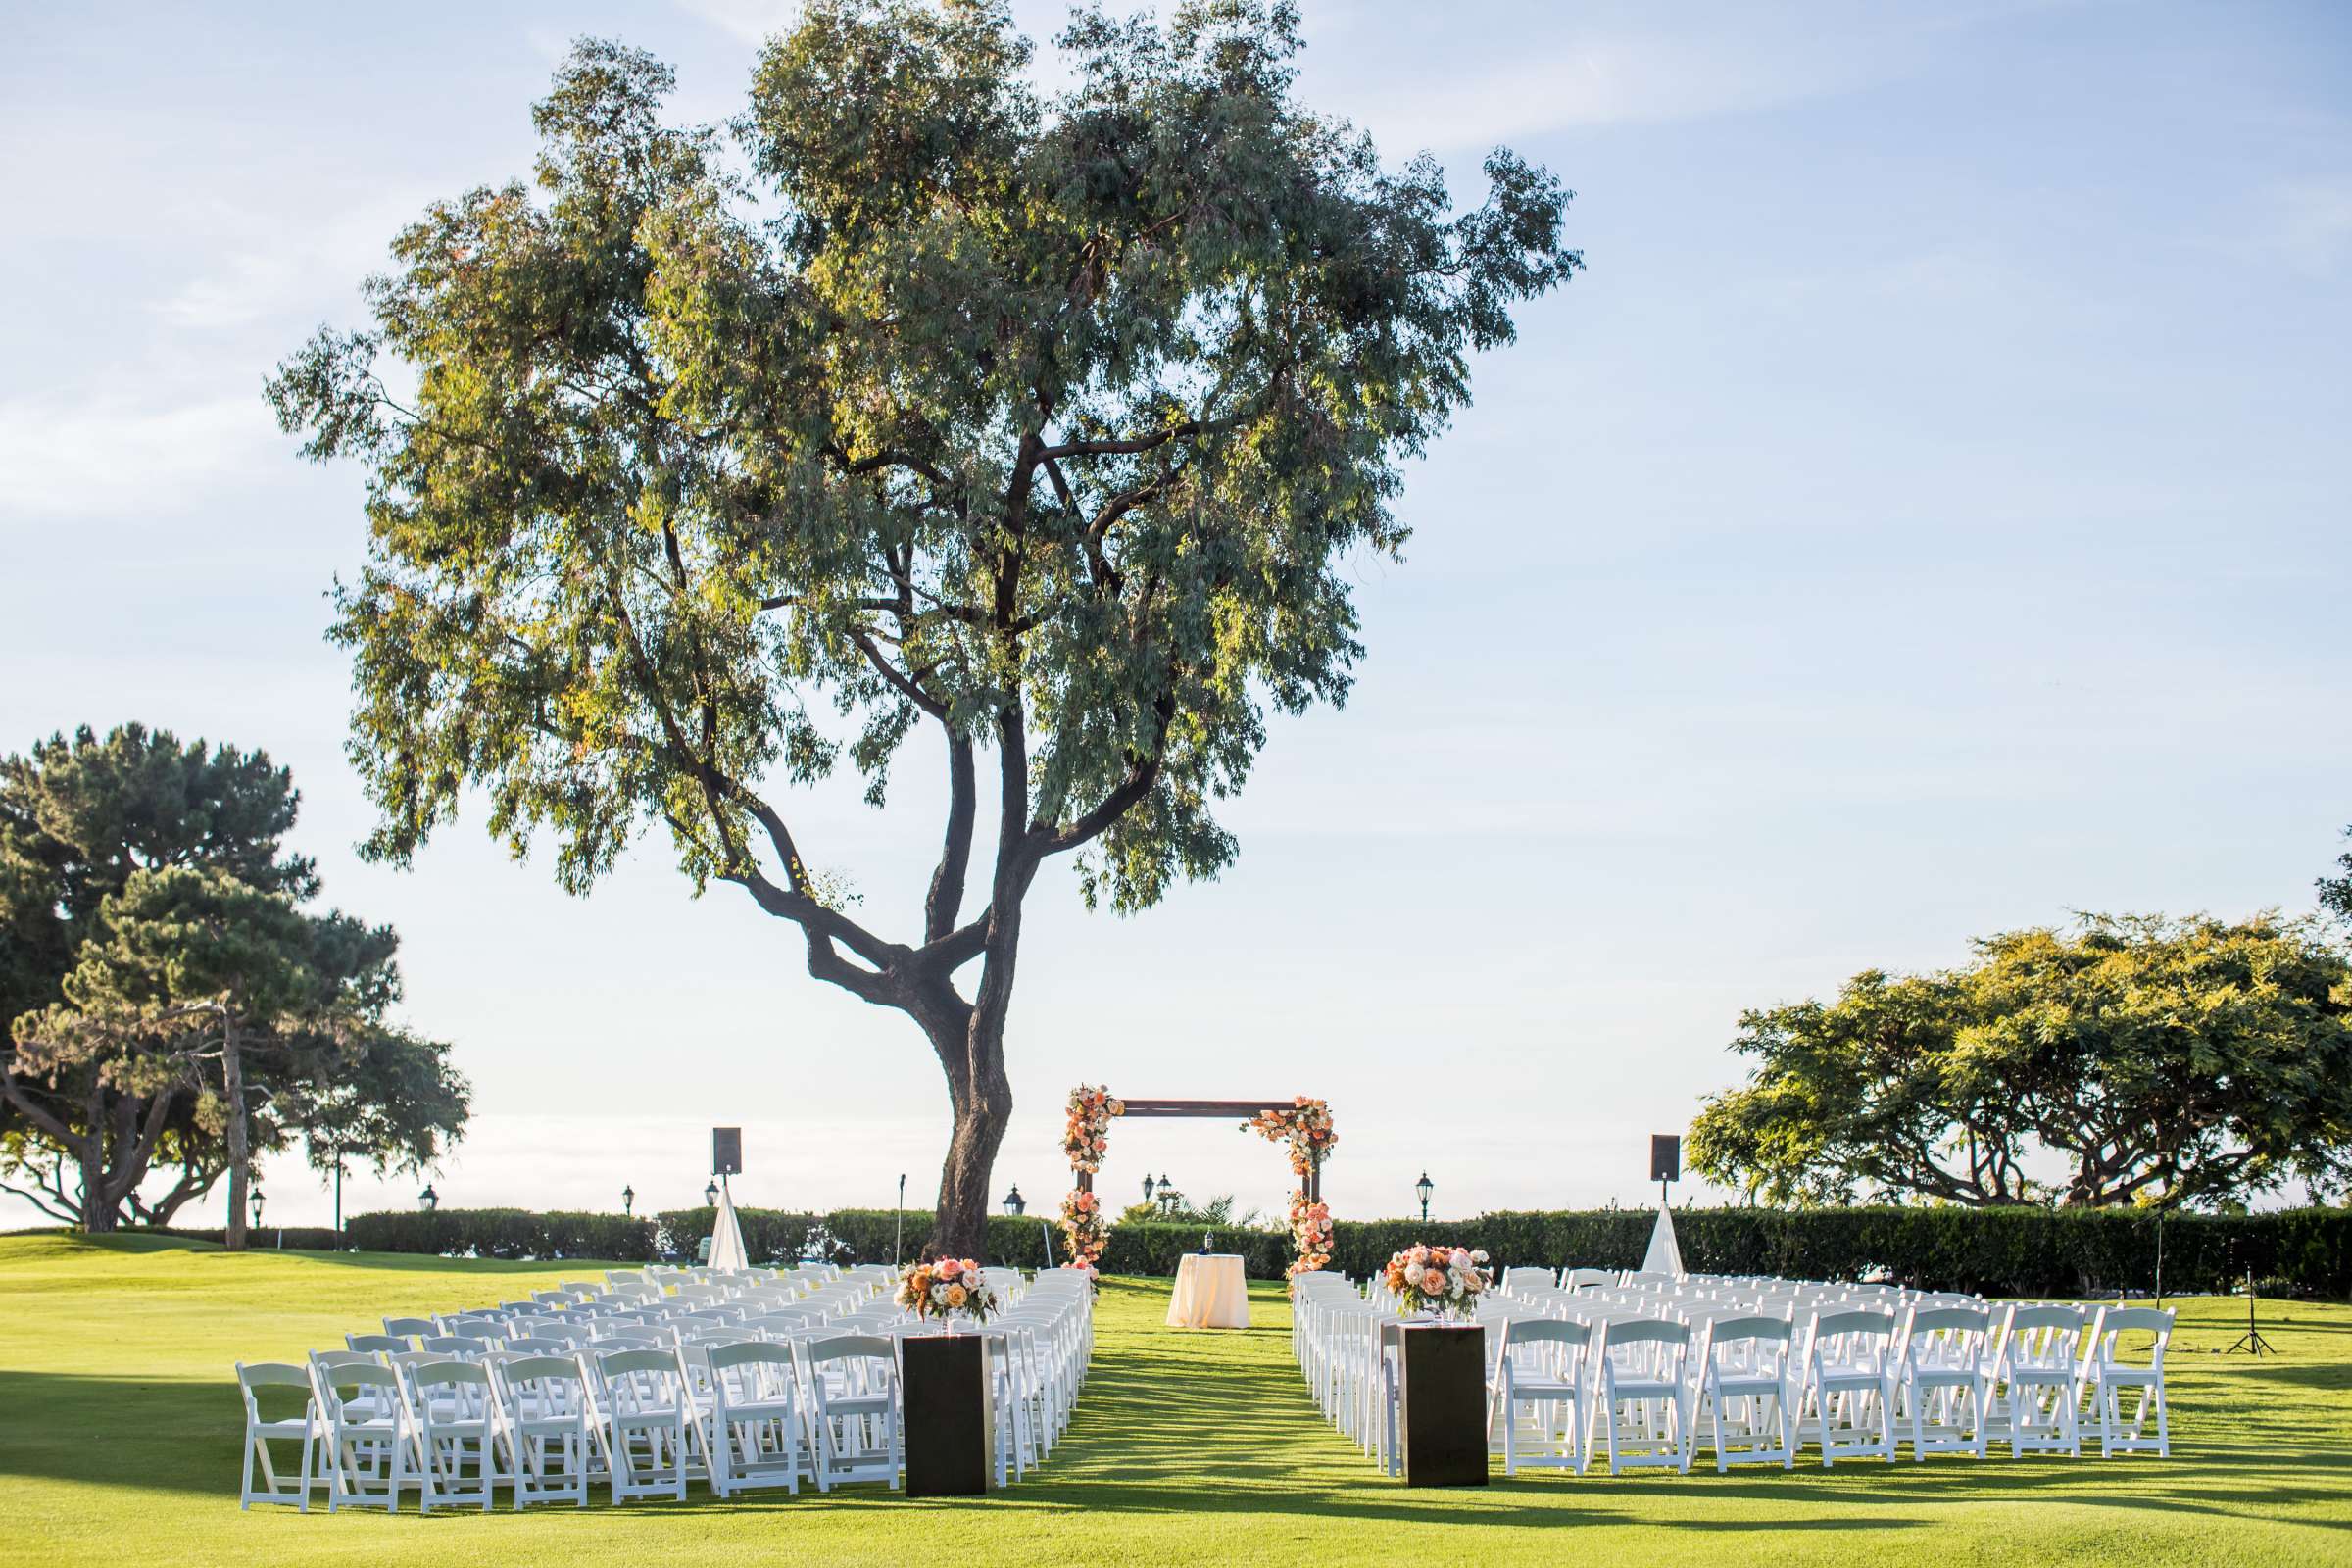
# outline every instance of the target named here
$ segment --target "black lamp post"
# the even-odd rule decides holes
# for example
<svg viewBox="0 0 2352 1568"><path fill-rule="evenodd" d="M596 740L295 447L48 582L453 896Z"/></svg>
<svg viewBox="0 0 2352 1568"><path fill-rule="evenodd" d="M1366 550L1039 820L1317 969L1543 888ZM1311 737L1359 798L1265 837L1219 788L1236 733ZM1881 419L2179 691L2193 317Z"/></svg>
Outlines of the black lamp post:
<svg viewBox="0 0 2352 1568"><path fill-rule="evenodd" d="M1016 1184L1012 1184L1007 1193L1002 1200L1002 1206L1006 1214L1017 1217L1024 1213L1026 1205Z"/></svg>
<svg viewBox="0 0 2352 1568"><path fill-rule="evenodd" d="M1164 1211L1172 1213L1175 1205L1181 1196L1174 1187L1170 1176L1163 1171L1159 1179L1159 1201Z"/></svg>
<svg viewBox="0 0 2352 1568"><path fill-rule="evenodd" d="M705 1187L704 1194L708 1207L716 1208L720 1195L717 1182L713 1180Z"/></svg>
<svg viewBox="0 0 2352 1568"><path fill-rule="evenodd" d="M421 1208L428 1213L436 1209L439 1196L430 1183L417 1195Z"/></svg>
<svg viewBox="0 0 2352 1568"><path fill-rule="evenodd" d="M624 1218L633 1217L633 1210L634 1193L633 1186L625 1186L621 1195L624 1206Z"/></svg>
<svg viewBox="0 0 2352 1568"><path fill-rule="evenodd" d="M1142 1186L1144 1201L1148 1207L1152 1201L1157 1183L1148 1171L1143 1180Z"/></svg>
<svg viewBox="0 0 2352 1568"><path fill-rule="evenodd" d="M252 1227L257 1230L261 1227L265 1197L262 1187L257 1180L250 1193L249 1201L250 1222Z"/></svg>
<svg viewBox="0 0 2352 1568"><path fill-rule="evenodd" d="M1422 1222L1427 1223L1429 1216L1429 1207L1434 1188L1432 1180L1425 1171L1415 1185L1415 1189L1420 1204Z"/></svg>

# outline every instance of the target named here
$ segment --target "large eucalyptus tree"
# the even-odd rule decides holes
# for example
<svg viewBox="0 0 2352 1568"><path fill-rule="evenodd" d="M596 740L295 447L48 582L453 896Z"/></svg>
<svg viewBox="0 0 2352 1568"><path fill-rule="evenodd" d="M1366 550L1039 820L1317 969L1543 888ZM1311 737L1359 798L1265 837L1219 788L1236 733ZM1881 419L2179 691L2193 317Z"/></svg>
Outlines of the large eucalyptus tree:
<svg viewBox="0 0 2352 1568"><path fill-rule="evenodd" d="M583 40L533 113L544 145L535 184L477 189L433 207L394 242L395 270L369 281L370 330L322 333L280 368L270 397L312 458L356 457L369 476L370 563L340 594L336 634L357 662L353 752L382 810L371 853L400 861L478 785L505 839L554 836L561 883L584 890L644 827L663 827L693 882L727 881L797 929L809 972L918 1024L944 1066L956 1122L940 1187L940 1246L976 1250L1010 1097L1003 1048L1028 889L1050 859L1073 856L1085 899L1130 911L1235 857L1210 803L1241 788L1275 710L1345 700L1361 648L1344 566L1357 553L1397 554L1400 470L1468 398L1468 355L1512 339L1511 306L1565 281L1580 262L1559 243L1567 191L1505 150L1488 158L1485 201L1456 214L1434 161L1384 172L1367 137L1294 101L1295 7L1242 0L1183 4L1166 24L1081 11L1058 38L1072 85L1049 100L1028 82L1029 46L994 0L816 0L761 53L735 135L663 123L671 72L639 51ZM816 875L773 785L813 781L848 760L879 805L893 757L918 726L936 726L946 760L946 822L917 931L897 939L861 924Z"/></svg>

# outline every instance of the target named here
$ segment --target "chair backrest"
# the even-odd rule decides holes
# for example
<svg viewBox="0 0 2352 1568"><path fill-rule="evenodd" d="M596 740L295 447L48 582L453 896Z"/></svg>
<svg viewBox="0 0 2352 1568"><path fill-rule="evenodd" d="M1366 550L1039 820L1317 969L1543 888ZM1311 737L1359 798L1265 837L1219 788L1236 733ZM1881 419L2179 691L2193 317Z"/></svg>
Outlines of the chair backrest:
<svg viewBox="0 0 2352 1568"><path fill-rule="evenodd" d="M1915 1310L1910 1324L1914 1335L1956 1332L1982 1334L1989 1332L1990 1314L1979 1308L1953 1307L1933 1307Z"/></svg>
<svg viewBox="0 0 2352 1568"><path fill-rule="evenodd" d="M488 1374L481 1364L458 1359L441 1359L417 1363L409 1369L412 1385L420 1389L449 1385L465 1385L487 1389L489 1380Z"/></svg>
<svg viewBox="0 0 2352 1568"><path fill-rule="evenodd" d="M376 1352L405 1352L415 1348L409 1337L386 1334L346 1334L347 1346L352 1351Z"/></svg>
<svg viewBox="0 0 2352 1568"><path fill-rule="evenodd" d="M450 1355L474 1356L482 1352L484 1342L476 1339L455 1336L438 1336L421 1339L416 1348L424 1351Z"/></svg>
<svg viewBox="0 0 2352 1568"><path fill-rule="evenodd" d="M563 1355L570 1353L575 1347L571 1336L552 1336L544 1335L511 1339L504 1344L505 1351L538 1355Z"/></svg>
<svg viewBox="0 0 2352 1568"><path fill-rule="evenodd" d="M396 1399L400 1392L399 1378L391 1368L371 1358L334 1360L332 1351L314 1355L316 1374L312 1384L322 1407L331 1415L344 1411L362 1398L371 1399L378 1392L387 1399ZM358 1397L346 1398L347 1394Z"/></svg>
<svg viewBox="0 0 2352 1568"><path fill-rule="evenodd" d="M1603 1329L1606 1347L1612 1350L1624 1347L1652 1343L1670 1346L1688 1346L1690 1333L1690 1325L1681 1321L1651 1318L1611 1319Z"/></svg>
<svg viewBox="0 0 2352 1568"><path fill-rule="evenodd" d="M2034 1366L2071 1366L2075 1361L2081 1334L2087 1318L2082 1308L2068 1304L2018 1305L2010 1314L2004 1352L2010 1364Z"/></svg>
<svg viewBox="0 0 2352 1568"><path fill-rule="evenodd" d="M1559 1344L1582 1348L1590 1342L1591 1330L1585 1323L1564 1319L1524 1317L1508 1321L1504 1328L1504 1346L1506 1349L1537 1344Z"/></svg>
<svg viewBox="0 0 2352 1568"><path fill-rule="evenodd" d="M810 1342L806 1350L810 1364L839 1360L865 1358L895 1359L893 1341L886 1338L868 1334L844 1334Z"/></svg>
<svg viewBox="0 0 2352 1568"><path fill-rule="evenodd" d="M526 1355L504 1360L497 1366L498 1375L511 1385L547 1379L582 1381L583 1373L578 1361L568 1356L540 1355Z"/></svg>
<svg viewBox="0 0 2352 1568"><path fill-rule="evenodd" d="M263 1420L256 1390L284 1388L301 1390L308 1399L312 1388L311 1377L304 1368L286 1363L235 1363L240 1393L250 1420Z"/></svg>
<svg viewBox="0 0 2352 1568"><path fill-rule="evenodd" d="M1760 1342L1788 1346L1793 1338L1793 1325L1787 1319L1770 1315L1745 1315L1715 1318L1710 1325L1711 1342L1718 1348L1731 1345Z"/></svg>
<svg viewBox="0 0 2352 1568"><path fill-rule="evenodd" d="M418 1317L387 1317L382 1319L384 1333L388 1335L406 1336L411 1338L438 1336L442 1331L431 1319Z"/></svg>
<svg viewBox="0 0 2352 1568"><path fill-rule="evenodd" d="M793 1366L793 1354L790 1347L764 1341L739 1341L710 1347L708 1352L709 1364L714 1373L749 1364L764 1364L788 1367Z"/></svg>
<svg viewBox="0 0 2352 1568"><path fill-rule="evenodd" d="M2097 1348L2099 1356L2111 1363L2117 1360L2118 1335L2122 1333L2146 1333L2154 1336L2150 1361L2153 1366L2161 1368L2175 1321L2175 1314L2171 1310L2142 1307L2111 1307L2102 1312L2097 1329Z"/></svg>

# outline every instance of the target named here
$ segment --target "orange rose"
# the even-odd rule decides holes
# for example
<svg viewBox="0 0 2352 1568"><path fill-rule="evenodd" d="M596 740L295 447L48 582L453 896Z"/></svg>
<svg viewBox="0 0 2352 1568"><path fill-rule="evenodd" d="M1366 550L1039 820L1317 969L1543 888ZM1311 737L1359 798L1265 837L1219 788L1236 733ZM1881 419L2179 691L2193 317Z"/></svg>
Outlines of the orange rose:
<svg viewBox="0 0 2352 1568"><path fill-rule="evenodd" d="M961 1284L950 1285L948 1292L948 1303L951 1308L960 1308L966 1303L968 1293Z"/></svg>

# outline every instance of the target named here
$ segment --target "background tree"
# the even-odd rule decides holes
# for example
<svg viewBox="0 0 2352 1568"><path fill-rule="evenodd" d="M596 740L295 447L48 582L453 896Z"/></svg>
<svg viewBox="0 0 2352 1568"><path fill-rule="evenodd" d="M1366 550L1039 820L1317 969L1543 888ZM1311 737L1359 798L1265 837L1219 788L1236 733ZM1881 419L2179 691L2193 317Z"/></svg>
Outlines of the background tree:
<svg viewBox="0 0 2352 1568"><path fill-rule="evenodd" d="M809 972L918 1025L942 1063L955 1124L941 1178L937 1246L977 1251L1011 1095L1003 1049L1028 890L1052 858L1074 856L1086 900L1140 910L1180 877L1214 875L1237 852L1210 804L1240 789L1266 735L1266 713L1344 700L1361 652L1345 565L1361 553L1395 557L1407 532L1392 512L1401 468L1468 398L1468 353L1510 341L1510 305L1562 283L1579 261L1559 245L1566 191L1505 151L1488 159L1485 203L1456 217L1434 162L1384 172L1368 139L1292 99L1296 9L1232 0L1180 5L1168 25L1082 12L1058 39L1073 85L1049 105L1023 79L1031 52L999 3L818 0L761 53L738 132L751 175L730 175L716 131L663 125L668 69L615 43L581 42L537 109L539 185L477 189L433 207L394 242L396 270L368 284L373 331L321 334L281 368L269 395L311 458L356 457L368 473L369 564L340 597L336 634L357 664L353 752L382 812L370 853L403 861L477 784L513 847L552 834L560 882L583 891L641 829L661 824L697 890L717 878L796 927ZM915 932L895 940L851 917L765 786L856 767L881 806L893 757L922 727L945 753L945 827ZM375 370L388 353L416 391L395 398Z"/></svg>
<svg viewBox="0 0 2352 1568"><path fill-rule="evenodd" d="M2333 878L2322 877L2317 884L2321 908L2352 926L2352 852L2338 858L2337 868L2342 874ZM2352 828L2346 828L2346 837L2352 837Z"/></svg>
<svg viewBox="0 0 2352 1568"><path fill-rule="evenodd" d="M164 1224L181 1204L210 1188L221 1170L218 1146L194 1120L195 1098L132 1047L123 1057L34 1075L22 1071L7 1024L21 1015L58 1003L84 943L99 936L101 909L138 871L189 866L218 868L258 890L307 898L318 889L312 861L281 849L300 803L289 776L260 752L191 742L129 723L100 738L87 726L0 760L0 1174L2 1187L89 1231L113 1230L126 1208L146 1222ZM152 1205L141 1200L141 1184L158 1163L177 1166L177 1179Z"/></svg>
<svg viewBox="0 0 2352 1568"><path fill-rule="evenodd" d="M2072 1204L2224 1204L2300 1177L2325 1194L2352 1175L2352 962L2312 923L2263 915L2244 921L2087 916L2071 933L2037 928L1980 940L1972 964L1943 974L1895 979L1875 971L1856 976L1828 1006L1815 1002L1743 1014L1736 1050L1759 1058L1752 1082L1710 1100L1691 1128L1693 1166L1712 1179L1787 1202L1848 1200L1859 1190L1978 1204L2057 1200ZM2067 1169L2063 1182L2036 1184L2026 1169L2051 1155Z"/></svg>
<svg viewBox="0 0 2352 1568"><path fill-rule="evenodd" d="M385 1139L368 1152L379 1160L424 1161L464 1124L464 1085L448 1072L440 1050L383 1025L384 1011L397 997L396 940L387 928L368 928L338 913L306 915L287 895L264 893L219 869L177 867L136 872L103 909L103 936L85 943L61 1003L17 1020L17 1047L28 1073L66 1068L137 1075L152 1102L173 1088L196 1093L198 1124L219 1133L228 1182L227 1248L239 1250L246 1240L247 1182L258 1154L334 1116L340 1132Z"/></svg>

